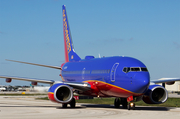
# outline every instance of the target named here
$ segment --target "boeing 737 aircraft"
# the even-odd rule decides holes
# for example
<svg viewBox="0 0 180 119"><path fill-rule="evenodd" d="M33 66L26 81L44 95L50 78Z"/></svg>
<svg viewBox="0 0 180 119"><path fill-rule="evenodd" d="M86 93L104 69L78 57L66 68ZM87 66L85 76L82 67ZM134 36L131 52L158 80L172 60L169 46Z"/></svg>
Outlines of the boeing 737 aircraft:
<svg viewBox="0 0 180 119"><path fill-rule="evenodd" d="M55 66L50 66L44 65L12 60L8 60L10 61L28 64L46 67L58 69L61 71L60 75L63 81L43 80L31 79L23 78L8 76L0 76L0 78L5 78L7 82L11 82L13 79L18 80L31 81L33 85L37 85L37 82L49 84L51 85L48 92L48 96L50 100L54 102L61 103L65 109L69 103L71 107L75 107L75 100L73 95L74 93L96 97L115 97L114 105L117 109L122 104L123 108L134 109L135 107L134 102L142 100L146 103L151 104L160 104L166 102L168 95L167 91L164 87L160 85L156 85L155 83L164 83L171 84L176 81L180 80L176 78L169 78L161 80L153 81L150 86L150 75L146 66L140 61L134 58L130 57L119 56L109 57L96 58L93 56L86 56L85 59L81 59L75 52L72 42L71 34L67 16L66 8L64 4L62 7L63 25L64 41L65 59L65 63L62 64L61 67Z"/></svg>

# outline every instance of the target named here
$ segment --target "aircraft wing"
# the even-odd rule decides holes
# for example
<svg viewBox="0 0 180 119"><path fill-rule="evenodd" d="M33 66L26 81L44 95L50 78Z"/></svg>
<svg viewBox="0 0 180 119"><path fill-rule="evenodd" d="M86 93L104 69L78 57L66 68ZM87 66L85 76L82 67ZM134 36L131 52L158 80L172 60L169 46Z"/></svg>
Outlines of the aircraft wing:
<svg viewBox="0 0 180 119"><path fill-rule="evenodd" d="M16 62L20 63L33 65L45 67L57 69L60 69L61 71L61 67L57 66L53 66L40 64L32 63L19 61L14 60L10 60L6 59L7 61Z"/></svg>
<svg viewBox="0 0 180 119"><path fill-rule="evenodd" d="M150 82L155 83L166 83L171 82L180 81L180 78L162 78L157 80L153 80Z"/></svg>
<svg viewBox="0 0 180 119"><path fill-rule="evenodd" d="M7 76L0 76L0 78L8 79L13 80L11 79L18 80L27 81L34 82L43 83L52 85L56 83L61 83L66 84L73 88L74 89L82 91L86 91L91 89L91 85L89 83L83 82L68 82L58 81L50 80L40 79L26 78L19 77Z"/></svg>
<svg viewBox="0 0 180 119"><path fill-rule="evenodd" d="M9 79L21 80L25 81L36 82L49 84L53 84L55 81L51 80L39 79L23 78L21 77L5 76L0 76L0 78Z"/></svg>

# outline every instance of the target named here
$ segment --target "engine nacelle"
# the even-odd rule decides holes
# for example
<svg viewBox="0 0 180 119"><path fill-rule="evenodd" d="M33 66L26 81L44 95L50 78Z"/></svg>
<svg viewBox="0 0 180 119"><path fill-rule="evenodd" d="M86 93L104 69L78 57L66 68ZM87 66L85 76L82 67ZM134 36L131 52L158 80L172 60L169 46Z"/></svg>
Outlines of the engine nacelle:
<svg viewBox="0 0 180 119"><path fill-rule="evenodd" d="M163 103L167 101L168 95L167 91L163 86L159 85L150 85L148 90L147 91L144 95L142 99L145 103L150 104L159 104Z"/></svg>
<svg viewBox="0 0 180 119"><path fill-rule="evenodd" d="M37 84L37 82L31 82L31 85L36 86Z"/></svg>
<svg viewBox="0 0 180 119"><path fill-rule="evenodd" d="M168 85L172 85L176 82L174 81L170 82L165 83Z"/></svg>
<svg viewBox="0 0 180 119"><path fill-rule="evenodd" d="M73 98L73 92L70 86L67 85L62 83L57 83L59 84L55 84L50 87L48 91L48 97L51 101L59 103L69 103Z"/></svg>
<svg viewBox="0 0 180 119"><path fill-rule="evenodd" d="M11 83L12 79L10 78L6 78L6 82L9 83Z"/></svg>

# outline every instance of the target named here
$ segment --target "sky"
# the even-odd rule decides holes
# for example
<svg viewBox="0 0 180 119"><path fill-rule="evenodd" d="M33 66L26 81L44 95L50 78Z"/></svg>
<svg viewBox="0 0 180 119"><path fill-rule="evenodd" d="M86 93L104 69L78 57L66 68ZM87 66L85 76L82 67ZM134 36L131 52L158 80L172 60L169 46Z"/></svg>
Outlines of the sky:
<svg viewBox="0 0 180 119"><path fill-rule="evenodd" d="M155 80L163 77L170 78L180 78L180 0L123 0L46 0L0 0L0 75L24 77L41 79L56 80L61 80L60 71L56 69L35 66L11 62L4 60L7 59L16 60L42 64L48 65L59 66L65 61L64 54L62 15L62 5L66 5L67 13L73 42L76 53L83 59L87 55L92 55L96 57L103 56L107 57L112 56L126 56L133 57L143 62L147 67L150 73L151 80ZM12 83L6 83L4 79L0 79L0 85L30 85L30 82L12 80Z"/></svg>

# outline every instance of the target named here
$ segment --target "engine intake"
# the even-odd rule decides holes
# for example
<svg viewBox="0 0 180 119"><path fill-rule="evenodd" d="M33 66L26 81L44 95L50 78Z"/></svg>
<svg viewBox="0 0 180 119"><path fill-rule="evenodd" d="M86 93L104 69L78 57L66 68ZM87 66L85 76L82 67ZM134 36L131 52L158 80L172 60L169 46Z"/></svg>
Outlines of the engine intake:
<svg viewBox="0 0 180 119"><path fill-rule="evenodd" d="M51 101L61 103L68 103L72 100L73 96L73 93L71 87L67 86L69 85L58 83L60 84L55 84L52 86L50 88L48 92L48 97Z"/></svg>
<svg viewBox="0 0 180 119"><path fill-rule="evenodd" d="M163 103L167 101L168 95L167 90L163 87L159 85L152 85L150 86L149 87L149 88L143 97L144 98L142 98L145 103L150 104L159 104Z"/></svg>

